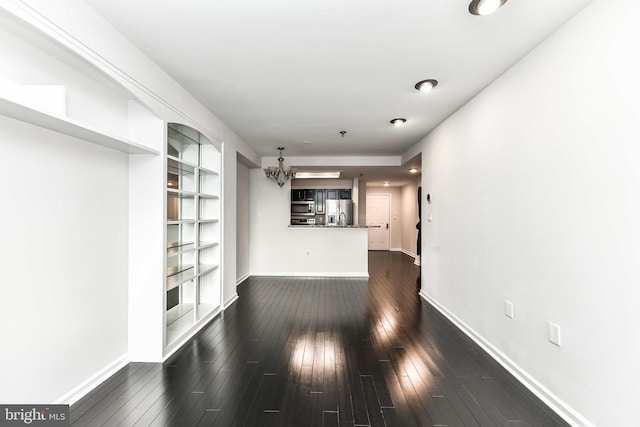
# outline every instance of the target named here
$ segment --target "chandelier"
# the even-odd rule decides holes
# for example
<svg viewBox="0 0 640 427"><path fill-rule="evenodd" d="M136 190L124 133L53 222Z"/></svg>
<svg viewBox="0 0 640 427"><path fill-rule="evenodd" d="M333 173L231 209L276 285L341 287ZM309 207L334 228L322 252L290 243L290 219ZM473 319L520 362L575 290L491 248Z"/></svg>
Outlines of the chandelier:
<svg viewBox="0 0 640 427"><path fill-rule="evenodd" d="M284 149L284 147L278 147L280 154L278 161L278 167L269 167L264 169L267 178L271 179L275 182L281 187L291 178L295 178L295 175L297 171L296 169L289 167L285 168L283 163L284 159L282 156L282 152Z"/></svg>

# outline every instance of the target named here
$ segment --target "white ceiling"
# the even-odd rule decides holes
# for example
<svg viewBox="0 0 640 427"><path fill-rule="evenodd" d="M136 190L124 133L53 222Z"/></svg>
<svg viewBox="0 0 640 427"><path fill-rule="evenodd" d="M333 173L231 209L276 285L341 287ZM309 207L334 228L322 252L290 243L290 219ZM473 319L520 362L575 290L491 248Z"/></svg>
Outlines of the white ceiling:
<svg viewBox="0 0 640 427"><path fill-rule="evenodd" d="M475 16L468 13L469 0L396 0L392 2L377 0L158 0L86 0L94 8L213 112L261 155L277 155L276 146L286 146L285 156L401 155L587 4L591 0L510 0L493 16ZM415 82L432 78L440 82L432 93L424 94L414 89ZM388 122L395 117L407 118L405 126L396 129ZM348 131L343 138L338 132L342 130Z"/></svg>

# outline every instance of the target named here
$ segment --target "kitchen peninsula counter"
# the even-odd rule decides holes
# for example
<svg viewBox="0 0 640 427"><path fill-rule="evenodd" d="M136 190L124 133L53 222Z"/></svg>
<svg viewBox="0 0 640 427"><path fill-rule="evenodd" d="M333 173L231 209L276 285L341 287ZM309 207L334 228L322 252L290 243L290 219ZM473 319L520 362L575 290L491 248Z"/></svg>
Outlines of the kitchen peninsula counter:
<svg viewBox="0 0 640 427"><path fill-rule="evenodd" d="M286 225L270 228L270 235L262 235L268 238L261 247L270 248L263 251L249 254L255 260L253 274L257 276L261 275L280 276L337 277L368 277L368 227L361 225L336 226L318 225Z"/></svg>
<svg viewBox="0 0 640 427"><path fill-rule="evenodd" d="M353 228L370 228L369 226L363 225L347 225L343 226L323 225L317 225L313 224L315 225L289 225L289 228L306 229L314 228L327 229L343 229L348 228L346 229Z"/></svg>

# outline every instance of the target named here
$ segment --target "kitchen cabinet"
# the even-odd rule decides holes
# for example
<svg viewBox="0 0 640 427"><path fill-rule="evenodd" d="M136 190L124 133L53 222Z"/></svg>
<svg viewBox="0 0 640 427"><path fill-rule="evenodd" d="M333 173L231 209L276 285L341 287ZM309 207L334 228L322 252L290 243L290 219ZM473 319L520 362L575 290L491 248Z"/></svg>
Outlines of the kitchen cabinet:
<svg viewBox="0 0 640 427"><path fill-rule="evenodd" d="M341 189L339 190L338 191L340 200L351 200L351 189Z"/></svg>
<svg viewBox="0 0 640 427"><path fill-rule="evenodd" d="M315 196L316 190L312 189L292 189L291 192L291 201L313 201L315 200Z"/></svg>
<svg viewBox="0 0 640 427"><path fill-rule="evenodd" d="M352 195L352 190L350 189L328 189L330 190L326 190L326 200L350 200Z"/></svg>
<svg viewBox="0 0 640 427"><path fill-rule="evenodd" d="M337 190L326 190L326 199L329 200L336 200L338 199L339 191Z"/></svg>
<svg viewBox="0 0 640 427"><path fill-rule="evenodd" d="M345 220L346 224L351 225L351 211L346 208L347 204L341 202L347 202L351 203L352 189L291 189L291 225L337 225L340 218L335 214L343 211L347 217ZM342 210L333 209L329 212L329 206L344 206ZM328 215L333 212L332 216Z"/></svg>

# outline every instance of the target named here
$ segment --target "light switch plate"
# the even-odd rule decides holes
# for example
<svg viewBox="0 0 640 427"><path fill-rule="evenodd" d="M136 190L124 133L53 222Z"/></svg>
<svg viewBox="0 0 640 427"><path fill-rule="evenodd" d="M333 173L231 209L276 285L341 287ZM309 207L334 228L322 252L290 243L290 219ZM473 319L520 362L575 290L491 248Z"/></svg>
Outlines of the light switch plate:
<svg viewBox="0 0 640 427"><path fill-rule="evenodd" d="M558 346L561 346L561 330L559 326L553 323L549 322L549 341Z"/></svg>
<svg viewBox="0 0 640 427"><path fill-rule="evenodd" d="M505 315L510 318L513 319L514 317L514 306L512 302L507 300L505 300Z"/></svg>
<svg viewBox="0 0 640 427"><path fill-rule="evenodd" d="M429 212L428 215L428 222L432 222L433 220L433 216L432 212Z"/></svg>

